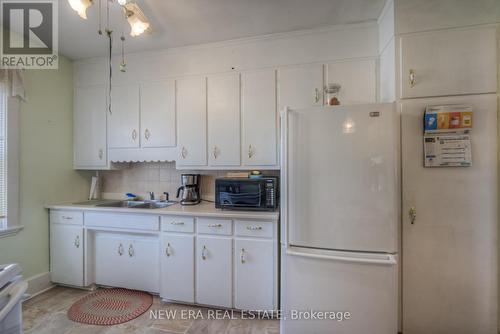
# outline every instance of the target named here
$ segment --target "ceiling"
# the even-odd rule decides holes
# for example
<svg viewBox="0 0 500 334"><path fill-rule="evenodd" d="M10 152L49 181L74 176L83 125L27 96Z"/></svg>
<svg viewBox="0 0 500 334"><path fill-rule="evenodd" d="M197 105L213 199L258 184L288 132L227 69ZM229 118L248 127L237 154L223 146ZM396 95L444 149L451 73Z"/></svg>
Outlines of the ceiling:
<svg viewBox="0 0 500 334"><path fill-rule="evenodd" d="M123 19L118 4L112 4L110 14L111 27L115 29L114 40L114 50L119 51L119 38L122 30L126 32L126 52L161 49L228 40L232 39L332 25L376 20L383 8L385 0L136 0L153 25L153 33L136 37L129 36L130 27ZM106 55L106 38L97 36L98 22L97 4L87 10L88 20L83 20L73 11L66 0L60 0L59 13L59 53L73 59L78 59Z"/></svg>

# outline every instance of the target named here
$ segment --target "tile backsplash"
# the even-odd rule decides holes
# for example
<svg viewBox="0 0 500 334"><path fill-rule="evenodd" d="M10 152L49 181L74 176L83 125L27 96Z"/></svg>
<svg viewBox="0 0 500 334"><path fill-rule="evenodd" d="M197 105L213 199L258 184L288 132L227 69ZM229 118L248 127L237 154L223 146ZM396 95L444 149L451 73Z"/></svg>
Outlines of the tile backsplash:
<svg viewBox="0 0 500 334"><path fill-rule="evenodd" d="M134 193L141 196L145 196L148 192L153 191L157 197L164 192L168 192L171 199L175 199L176 192L180 184L181 174L192 173L201 174L201 181L200 186L203 199L214 200L215 184L215 178L225 176L228 171L217 171L175 170L175 162L162 162L160 163L134 163L130 165L130 168L100 172L101 193L104 198L110 197L114 198L118 197L122 197L127 193ZM265 175L279 175L279 171L265 171Z"/></svg>

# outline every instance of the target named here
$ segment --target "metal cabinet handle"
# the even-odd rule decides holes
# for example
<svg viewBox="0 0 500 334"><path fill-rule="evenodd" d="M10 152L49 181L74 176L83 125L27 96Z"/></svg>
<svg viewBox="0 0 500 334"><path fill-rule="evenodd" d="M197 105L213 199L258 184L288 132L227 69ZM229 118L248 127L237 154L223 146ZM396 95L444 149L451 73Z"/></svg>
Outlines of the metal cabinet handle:
<svg viewBox="0 0 500 334"><path fill-rule="evenodd" d="M177 222L178 221L175 221L171 222L171 225L184 225L185 223L181 221Z"/></svg>
<svg viewBox="0 0 500 334"><path fill-rule="evenodd" d="M134 129L132 132L132 138L134 142L137 138L137 131Z"/></svg>
<svg viewBox="0 0 500 334"><path fill-rule="evenodd" d="M252 231L261 230L264 228L261 226L246 226L246 229Z"/></svg>
<svg viewBox="0 0 500 334"><path fill-rule="evenodd" d="M123 246L120 242L118 249L118 253L121 257L122 256L124 252Z"/></svg>
<svg viewBox="0 0 500 334"><path fill-rule="evenodd" d="M169 257L171 256L170 247L170 243L168 243L166 249L166 256Z"/></svg>
<svg viewBox="0 0 500 334"><path fill-rule="evenodd" d="M320 90L317 88L315 88L315 103L318 103L320 100Z"/></svg>
<svg viewBox="0 0 500 334"><path fill-rule="evenodd" d="M150 140L149 139L151 135L151 132L147 129L146 128L145 133L144 135L146 140Z"/></svg>
<svg viewBox="0 0 500 334"><path fill-rule="evenodd" d="M249 145L248 152L248 158L252 158L254 155L254 151L252 145Z"/></svg>
<svg viewBox="0 0 500 334"><path fill-rule="evenodd" d="M104 155L103 149L100 149L98 153L98 156L101 161L103 159L103 155Z"/></svg>
<svg viewBox="0 0 500 334"><path fill-rule="evenodd" d="M184 159L186 159L188 153L186 148L183 146L181 150L181 157Z"/></svg>
<svg viewBox="0 0 500 334"><path fill-rule="evenodd" d="M204 244L202 251L201 256L203 260L206 260L207 258L206 254L207 250L206 246Z"/></svg>
<svg viewBox="0 0 500 334"><path fill-rule="evenodd" d="M219 150L217 146L214 146L213 151L214 160L215 159L217 159L219 155L218 152L219 154Z"/></svg>
<svg viewBox="0 0 500 334"><path fill-rule="evenodd" d="M411 207L409 210L410 223L413 224L415 223L417 216L416 208L415 207Z"/></svg>
<svg viewBox="0 0 500 334"><path fill-rule="evenodd" d="M210 228L221 228L224 226L221 224L208 224L207 226Z"/></svg>
<svg viewBox="0 0 500 334"><path fill-rule="evenodd" d="M409 83L411 88L415 87L416 83L416 75L414 70L412 69L410 69L409 72Z"/></svg>
<svg viewBox="0 0 500 334"><path fill-rule="evenodd" d="M80 237L77 235L74 242L75 247L78 248L80 247Z"/></svg>
<svg viewBox="0 0 500 334"><path fill-rule="evenodd" d="M73 217L69 216L62 216L61 218L64 220L73 220Z"/></svg>
<svg viewBox="0 0 500 334"><path fill-rule="evenodd" d="M133 246L131 245L129 245L129 247L128 251L129 257L133 257L135 252Z"/></svg>
<svg viewBox="0 0 500 334"><path fill-rule="evenodd" d="M241 263L244 264L246 262L245 257L245 250L243 247L241 250L240 257Z"/></svg>

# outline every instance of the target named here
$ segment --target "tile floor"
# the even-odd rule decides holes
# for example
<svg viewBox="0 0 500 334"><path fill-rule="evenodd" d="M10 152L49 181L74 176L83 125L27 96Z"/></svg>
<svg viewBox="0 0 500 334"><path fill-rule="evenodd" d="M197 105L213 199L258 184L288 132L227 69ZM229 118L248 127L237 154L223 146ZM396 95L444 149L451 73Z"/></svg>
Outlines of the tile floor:
<svg viewBox="0 0 500 334"><path fill-rule="evenodd" d="M263 334L279 334L279 320L259 319L252 320L234 319L207 320L209 310L205 308L200 308L162 302L158 297L154 297L154 301L151 310L177 310L175 319L167 320L151 319L149 311L137 318L127 323L113 326L100 326L86 325L73 322L67 318L66 313L70 306L77 300L90 292L81 290L62 287L56 287L23 303L23 312L24 330L26 334L162 334ZM204 316L197 319L183 319L179 314L183 310L193 310L197 315L199 310Z"/></svg>

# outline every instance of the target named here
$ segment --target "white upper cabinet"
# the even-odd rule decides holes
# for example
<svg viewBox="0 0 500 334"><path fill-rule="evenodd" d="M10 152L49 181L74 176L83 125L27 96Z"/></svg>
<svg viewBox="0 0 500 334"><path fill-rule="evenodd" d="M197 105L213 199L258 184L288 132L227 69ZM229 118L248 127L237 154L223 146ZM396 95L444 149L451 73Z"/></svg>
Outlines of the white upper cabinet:
<svg viewBox="0 0 500 334"><path fill-rule="evenodd" d="M240 79L239 74L228 74L222 75L209 76L207 80L207 103L208 125L208 146L209 162L211 166L228 166L232 165L236 166L240 166Z"/></svg>
<svg viewBox="0 0 500 334"><path fill-rule="evenodd" d="M139 111L139 84L131 84L129 85L121 85L113 87L111 93L111 112L108 118L109 120L109 148L137 148L140 146Z"/></svg>
<svg viewBox="0 0 500 334"><path fill-rule="evenodd" d="M206 143L207 129L206 78L199 75L199 77L180 78L177 82L177 103L178 125L178 156L177 165L182 166L205 166L207 163L207 148Z"/></svg>
<svg viewBox="0 0 500 334"><path fill-rule="evenodd" d="M105 168L107 165L107 153L106 90L104 85L95 85L84 87L77 87L75 90L74 115L74 167L77 169L92 169Z"/></svg>
<svg viewBox="0 0 500 334"><path fill-rule="evenodd" d="M175 80L151 83L142 83L140 89L140 99L141 141L142 147L172 147L176 145L176 134L175 119L176 115L175 106Z"/></svg>
<svg viewBox="0 0 500 334"><path fill-rule="evenodd" d="M279 69L278 75L279 91L279 110L281 110L286 106L287 106L293 109L304 108L323 105L324 101L324 68L323 64L311 64L307 65L303 65L286 67Z"/></svg>
<svg viewBox="0 0 500 334"><path fill-rule="evenodd" d="M241 74L241 98L242 162L244 166L268 166L277 165L277 135L278 137L277 124L276 91L276 71L271 69L269 70L264 70L245 72Z"/></svg>
<svg viewBox="0 0 500 334"><path fill-rule="evenodd" d="M401 97L406 98L440 96L497 92L497 74L496 65L497 57L496 28L487 26L462 29L428 32L404 36L400 38L401 58Z"/></svg>
<svg viewBox="0 0 500 334"><path fill-rule="evenodd" d="M326 71L326 85L331 84L340 84L342 89L336 95L342 105L372 103L376 102L376 60L362 60L360 61L344 62L328 63ZM325 97L325 104L328 104L328 98L333 97L328 94Z"/></svg>

